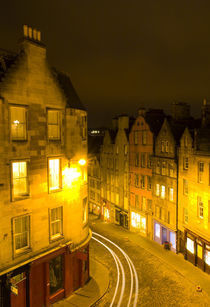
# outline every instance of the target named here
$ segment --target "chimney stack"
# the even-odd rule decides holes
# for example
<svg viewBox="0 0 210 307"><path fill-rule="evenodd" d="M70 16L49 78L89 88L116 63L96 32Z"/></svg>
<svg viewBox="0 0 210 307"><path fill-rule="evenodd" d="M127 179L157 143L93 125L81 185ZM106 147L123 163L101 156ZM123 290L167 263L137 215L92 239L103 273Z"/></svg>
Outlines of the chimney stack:
<svg viewBox="0 0 210 307"><path fill-rule="evenodd" d="M23 28L23 32L24 38L29 39L36 42L40 43L41 41L41 32L28 26L29 25L24 25Z"/></svg>

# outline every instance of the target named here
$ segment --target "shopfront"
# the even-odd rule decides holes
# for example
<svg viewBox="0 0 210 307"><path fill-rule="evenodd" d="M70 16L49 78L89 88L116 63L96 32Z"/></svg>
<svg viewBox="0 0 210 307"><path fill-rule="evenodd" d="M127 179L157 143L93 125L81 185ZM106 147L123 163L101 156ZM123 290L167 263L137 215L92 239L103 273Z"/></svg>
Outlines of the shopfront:
<svg viewBox="0 0 210 307"><path fill-rule="evenodd" d="M170 229L169 229L164 225L161 224L155 220L154 223L154 241L162 245L163 244L166 242L170 242L170 249L174 252L176 252L176 233Z"/></svg>
<svg viewBox="0 0 210 307"><path fill-rule="evenodd" d="M146 235L147 225L147 220L146 216L138 212L132 211L131 212L131 229L135 230L133 231L138 231L142 233L144 235Z"/></svg>
<svg viewBox="0 0 210 307"><path fill-rule="evenodd" d="M189 261L201 269L209 274L210 274L210 242L199 236L187 229L185 231L185 259Z"/></svg>

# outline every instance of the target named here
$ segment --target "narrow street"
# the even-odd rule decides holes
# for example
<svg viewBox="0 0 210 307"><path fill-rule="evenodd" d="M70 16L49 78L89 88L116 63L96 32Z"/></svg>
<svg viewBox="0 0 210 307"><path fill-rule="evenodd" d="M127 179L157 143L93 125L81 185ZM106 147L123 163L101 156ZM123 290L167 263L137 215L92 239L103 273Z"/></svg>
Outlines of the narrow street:
<svg viewBox="0 0 210 307"><path fill-rule="evenodd" d="M130 258L137 272L138 278L138 295L137 306L210 306L210 299L208 295L205 291L199 292L196 291L196 286L190 279L186 278L175 269L174 266L164 262L161 258L156 256L151 252L144 248L140 235L133 233L119 226L100 221L101 220L90 218L90 226L92 231L103 236L117 244ZM90 246L90 257L93 257L105 265L109 269L110 279L109 291L98 305L102 306L111 306L118 279L116 264L109 250L92 238ZM122 262L125 272L125 287L121 306L127 306L130 294L131 276L128 266L124 257L120 251L115 248L115 252ZM121 278L117 295L113 306L117 306L120 298L121 288L123 282ZM133 278L134 286L133 284L132 301L131 307L133 306L135 295L135 282ZM103 239L93 233L93 237L101 240ZM109 242L103 240L111 248L113 248ZM173 253L163 249L162 253ZM198 271L198 274L205 274L202 272ZM156 249L160 249L159 245Z"/></svg>

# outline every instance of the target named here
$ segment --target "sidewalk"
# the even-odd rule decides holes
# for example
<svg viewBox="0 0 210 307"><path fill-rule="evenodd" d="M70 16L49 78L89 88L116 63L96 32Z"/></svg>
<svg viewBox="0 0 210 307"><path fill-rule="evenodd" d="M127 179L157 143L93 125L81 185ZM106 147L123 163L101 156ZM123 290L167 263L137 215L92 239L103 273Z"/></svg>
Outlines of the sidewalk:
<svg viewBox="0 0 210 307"><path fill-rule="evenodd" d="M108 289L109 285L109 272L107 268L99 262L91 257L90 258L90 277L91 277L88 283L83 287L74 292L71 296L51 305L54 307L76 306L81 307L88 307L93 306L104 296Z"/></svg>

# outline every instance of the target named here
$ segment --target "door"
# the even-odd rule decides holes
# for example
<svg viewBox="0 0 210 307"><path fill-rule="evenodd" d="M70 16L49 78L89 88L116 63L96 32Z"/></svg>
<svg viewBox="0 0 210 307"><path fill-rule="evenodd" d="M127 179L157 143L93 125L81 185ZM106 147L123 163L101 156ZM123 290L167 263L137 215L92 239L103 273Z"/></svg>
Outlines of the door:
<svg viewBox="0 0 210 307"><path fill-rule="evenodd" d="M26 307L26 280L25 273L21 273L16 275L11 278L11 307L18 307L16 306Z"/></svg>
<svg viewBox="0 0 210 307"><path fill-rule="evenodd" d="M167 242L167 229L163 227L162 228L162 245L166 240Z"/></svg>

